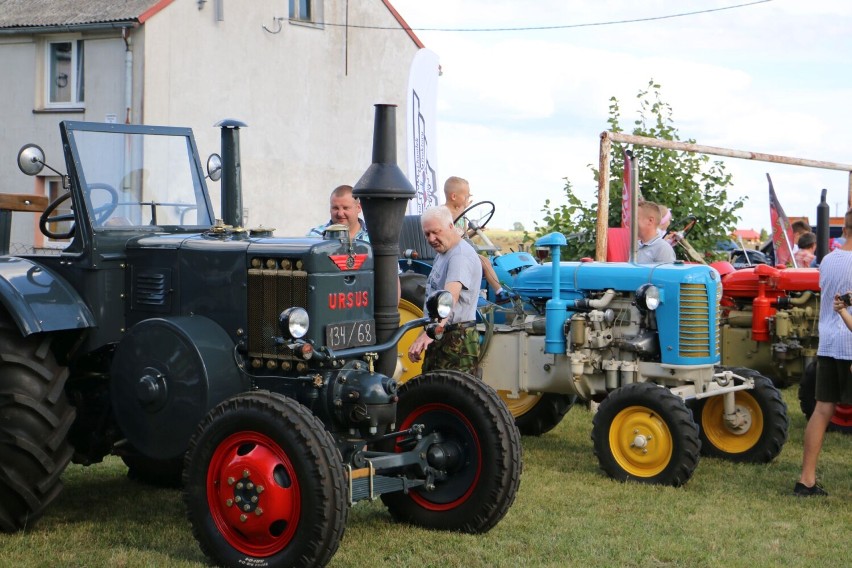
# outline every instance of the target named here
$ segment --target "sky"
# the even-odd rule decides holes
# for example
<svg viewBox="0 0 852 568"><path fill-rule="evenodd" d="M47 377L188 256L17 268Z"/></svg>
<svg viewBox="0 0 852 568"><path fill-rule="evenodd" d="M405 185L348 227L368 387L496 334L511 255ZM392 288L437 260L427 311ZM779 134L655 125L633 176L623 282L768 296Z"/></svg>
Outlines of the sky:
<svg viewBox="0 0 852 568"><path fill-rule="evenodd" d="M596 186L589 165L597 166L600 133L606 129L611 96L620 101L623 130L630 131L638 110L637 95L652 80L660 85L662 97L673 108L673 121L681 140L694 139L698 144L847 164L852 164L849 139L852 120L852 3L847 0L771 0L726 10L718 8L747 4L754 0L528 0L391 0L394 6L428 48L438 53L442 70L438 85L437 168L439 183L452 174L469 179L474 201L489 199L497 205L492 227L511 228L516 221L530 229L542 218L544 202L565 203L565 177L585 203L594 200ZM808 216L813 223L821 190L826 187L831 214L843 215L848 205L849 173L729 158L722 159L734 182L730 198L746 198L738 229L770 229L766 173L770 174L781 204L788 216ZM488 32L425 30L432 27L444 30L562 26L654 18L705 10L717 11L671 18L561 29Z"/></svg>

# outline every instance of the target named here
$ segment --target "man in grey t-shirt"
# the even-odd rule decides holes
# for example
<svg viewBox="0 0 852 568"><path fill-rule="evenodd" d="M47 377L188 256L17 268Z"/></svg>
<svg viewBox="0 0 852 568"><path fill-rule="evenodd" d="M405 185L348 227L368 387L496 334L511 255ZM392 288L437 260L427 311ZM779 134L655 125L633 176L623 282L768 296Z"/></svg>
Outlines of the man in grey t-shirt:
<svg viewBox="0 0 852 568"><path fill-rule="evenodd" d="M445 206L428 208L421 217L421 224L427 241L437 254L426 285L427 298L433 292L443 289L451 293L454 301L453 310L446 320L446 330L442 338L433 342L424 331L413 343L408 352L409 359L414 362L419 361L425 350L423 366L424 373L435 369L454 369L472 374L476 373L479 356L479 336L475 328L476 308L481 286L482 266L474 249L464 240L454 228L452 214Z"/></svg>

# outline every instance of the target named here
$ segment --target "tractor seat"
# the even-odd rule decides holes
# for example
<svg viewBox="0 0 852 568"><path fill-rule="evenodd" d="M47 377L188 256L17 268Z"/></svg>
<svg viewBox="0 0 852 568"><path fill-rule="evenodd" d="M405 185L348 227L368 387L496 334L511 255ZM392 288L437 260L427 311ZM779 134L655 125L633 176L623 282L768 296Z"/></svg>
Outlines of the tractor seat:
<svg viewBox="0 0 852 568"><path fill-rule="evenodd" d="M406 215L403 220L399 244L400 254L404 253L405 250L410 249L416 252L418 256L418 260L429 262L433 261L436 255L435 251L428 243L424 235L421 224L421 215Z"/></svg>

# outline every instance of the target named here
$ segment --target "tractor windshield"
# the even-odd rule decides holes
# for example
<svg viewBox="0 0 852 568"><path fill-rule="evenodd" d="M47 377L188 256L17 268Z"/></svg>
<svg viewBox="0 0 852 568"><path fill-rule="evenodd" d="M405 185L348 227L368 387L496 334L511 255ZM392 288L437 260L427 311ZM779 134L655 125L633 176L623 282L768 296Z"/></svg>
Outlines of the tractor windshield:
<svg viewBox="0 0 852 568"><path fill-rule="evenodd" d="M211 212L193 138L190 129L177 128L85 123L66 123L69 143L76 167L76 174L92 226L97 230L137 228L156 226L166 229L194 229L212 225Z"/></svg>

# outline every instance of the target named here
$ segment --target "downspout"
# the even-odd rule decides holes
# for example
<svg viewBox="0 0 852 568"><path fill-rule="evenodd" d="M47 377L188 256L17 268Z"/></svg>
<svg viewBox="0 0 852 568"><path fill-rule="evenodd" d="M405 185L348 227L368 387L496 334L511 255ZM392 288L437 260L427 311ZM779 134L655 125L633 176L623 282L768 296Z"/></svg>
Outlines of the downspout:
<svg viewBox="0 0 852 568"><path fill-rule="evenodd" d="M125 43L125 105L126 109L125 124L132 124L132 102L133 80L133 60L132 41L126 26L122 30L122 37Z"/></svg>
<svg viewBox="0 0 852 568"><path fill-rule="evenodd" d="M125 124L132 124L132 104L133 82L133 55L131 38L127 27L122 27L122 38L125 44ZM130 171L132 155L131 157L130 137L132 137L126 136L124 162L126 171L122 188L125 192L131 190L131 180Z"/></svg>

